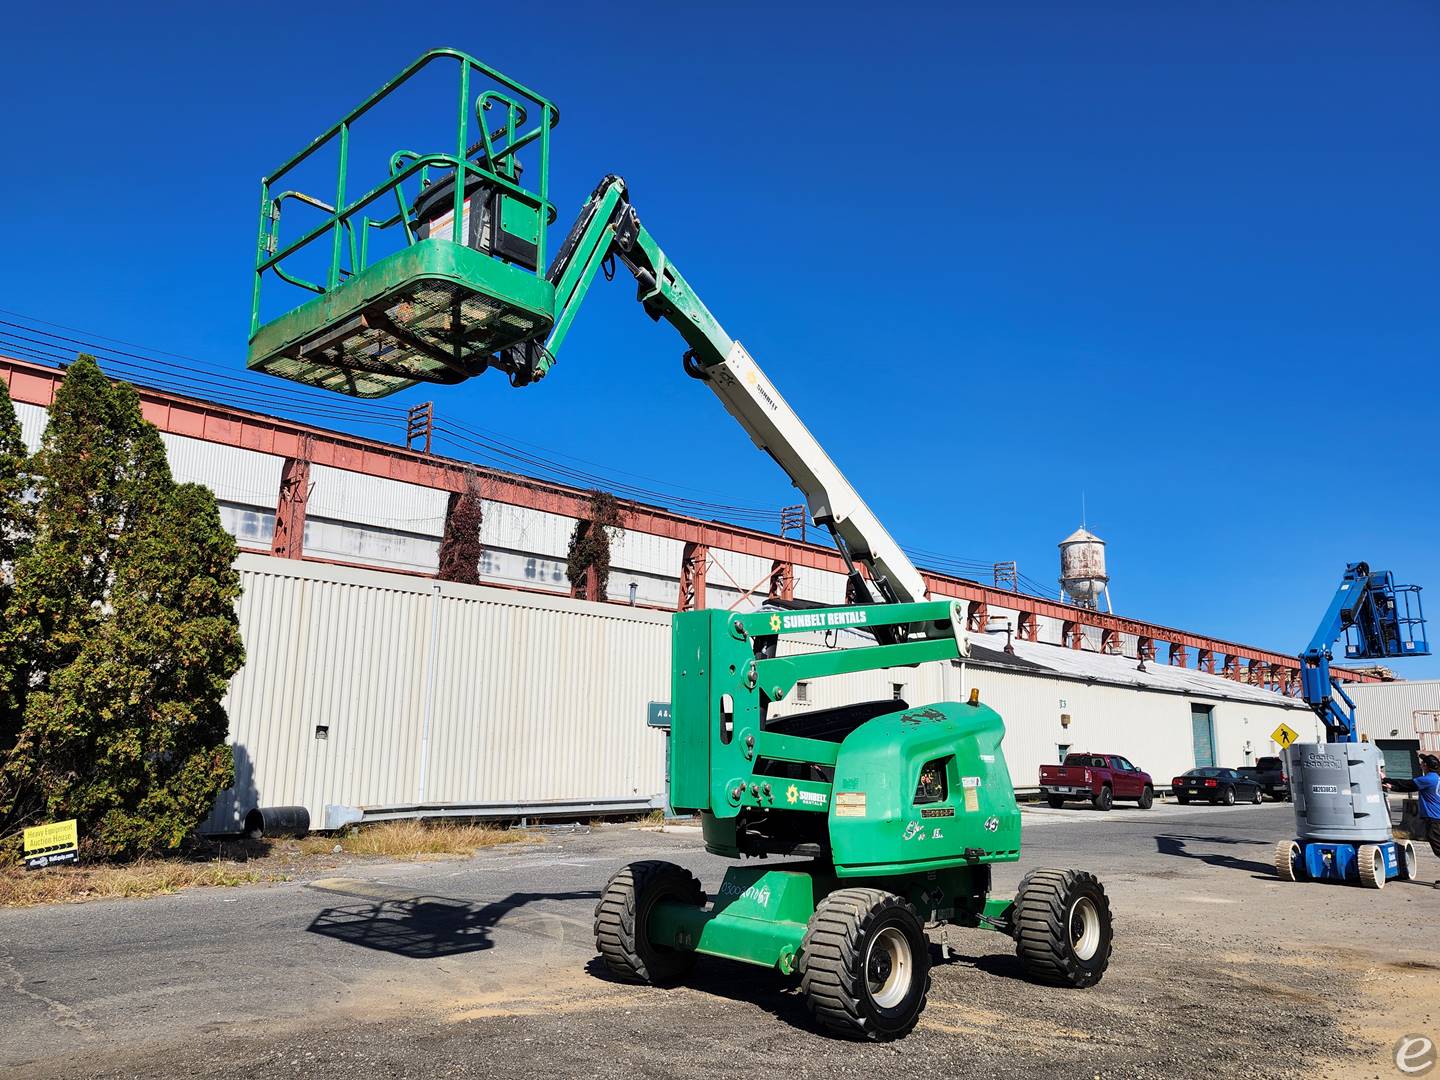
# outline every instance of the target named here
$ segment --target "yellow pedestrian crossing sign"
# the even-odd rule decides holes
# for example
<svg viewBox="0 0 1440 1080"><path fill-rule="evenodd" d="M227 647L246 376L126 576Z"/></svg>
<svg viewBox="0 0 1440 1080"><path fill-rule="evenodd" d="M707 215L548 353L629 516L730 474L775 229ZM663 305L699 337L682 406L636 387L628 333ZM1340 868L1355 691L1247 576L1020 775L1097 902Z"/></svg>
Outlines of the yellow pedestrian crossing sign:
<svg viewBox="0 0 1440 1080"><path fill-rule="evenodd" d="M1299 739L1299 734L1285 723L1281 723L1271 735L1272 740L1277 743L1283 748L1287 748Z"/></svg>

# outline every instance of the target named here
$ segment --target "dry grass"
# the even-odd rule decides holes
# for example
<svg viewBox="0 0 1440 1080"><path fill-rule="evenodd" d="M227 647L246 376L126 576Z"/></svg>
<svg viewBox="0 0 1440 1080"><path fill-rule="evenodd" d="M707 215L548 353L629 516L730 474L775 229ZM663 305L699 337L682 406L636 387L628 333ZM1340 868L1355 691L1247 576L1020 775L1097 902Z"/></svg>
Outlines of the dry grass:
<svg viewBox="0 0 1440 1080"><path fill-rule="evenodd" d="M408 820L380 823L357 828L337 836L312 836L298 842L301 854L329 854L338 846L343 853L354 855L420 858L451 855L464 856L481 849L509 843L536 842L543 838L527 831L475 824L435 823Z"/></svg>
<svg viewBox="0 0 1440 1080"><path fill-rule="evenodd" d="M154 859L144 860L125 866L61 866L38 871L28 871L20 867L0 868L0 906L31 906L36 904L159 895L194 886L235 886L263 880L274 880L275 876L247 870L231 862L196 862Z"/></svg>
<svg viewBox="0 0 1440 1080"><path fill-rule="evenodd" d="M518 842L543 842L543 836L517 829L505 829L487 825L398 821L359 827L340 835L312 836L299 840L272 840L201 845L187 857L144 859L128 865L71 865L30 872L18 866L0 867L0 907L160 895L195 886L235 886L265 881L284 881L312 870L316 865L335 862L324 857L340 854L417 859L470 855L483 848ZM201 854L218 855L212 859L195 857Z"/></svg>

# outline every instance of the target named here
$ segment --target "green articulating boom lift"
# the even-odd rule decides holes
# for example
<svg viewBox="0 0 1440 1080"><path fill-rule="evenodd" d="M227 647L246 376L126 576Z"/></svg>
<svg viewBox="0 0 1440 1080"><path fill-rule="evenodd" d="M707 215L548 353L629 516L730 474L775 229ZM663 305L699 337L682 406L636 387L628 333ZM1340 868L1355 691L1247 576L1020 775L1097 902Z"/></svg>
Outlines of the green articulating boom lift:
<svg viewBox="0 0 1440 1080"><path fill-rule="evenodd" d="M889 1040L913 1029L930 988L927 923L989 928L1011 936L1028 975L1045 984L1085 988L1101 979L1111 954L1111 912L1103 886L1087 871L1038 868L1024 878L1014 899L991 897L991 866L1020 856L1020 816L1002 750L1004 722L978 699L913 706L891 698L781 716L770 713L802 680L962 658L970 653L959 604L926 599L925 581L742 346L728 336L640 221L622 179L609 175L595 190L545 271L546 226L557 217L547 197L550 132L559 118L554 104L463 53L442 49L427 53L263 182L249 365L259 370L350 395L378 397L421 382L456 383L494 367L519 386L544 378L598 270L617 259L636 278L644 311L675 326L687 344L683 369L707 386L803 493L814 521L829 530L850 569L850 605L740 613L719 610L681 611L673 619L670 793L674 809L699 814L708 851L740 860L708 902L700 882L680 866L650 860L626 866L609 879L595 913L596 945L612 973L660 986L683 979L701 952L798 975L812 1014L830 1032ZM382 180L346 201L358 124L375 105L443 63L457 69L459 93L453 152L394 152ZM339 150L334 205L294 187L294 172L327 145ZM274 276L315 296L262 321L261 283ZM874 644L781 654L780 637L816 646L816 632L842 629L864 633ZM282 207L308 211L313 223L289 243L279 240Z"/></svg>

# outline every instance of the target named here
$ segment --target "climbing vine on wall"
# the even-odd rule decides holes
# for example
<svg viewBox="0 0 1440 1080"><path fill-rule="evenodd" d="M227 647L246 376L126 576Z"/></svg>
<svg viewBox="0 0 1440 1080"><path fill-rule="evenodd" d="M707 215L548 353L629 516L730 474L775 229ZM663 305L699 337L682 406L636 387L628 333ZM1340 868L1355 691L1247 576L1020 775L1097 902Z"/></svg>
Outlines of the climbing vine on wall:
<svg viewBox="0 0 1440 1080"><path fill-rule="evenodd" d="M587 573L593 575L593 585L588 594L603 601L607 593L611 559L611 543L622 532L622 513L619 501L611 493L591 491L587 517L577 520L569 545L567 556L567 571L573 593L586 596Z"/></svg>
<svg viewBox="0 0 1440 1080"><path fill-rule="evenodd" d="M444 533L439 554L439 579L469 584L479 584L479 565L483 552L480 534L483 518L483 500L478 479L472 474L467 476L464 489L450 494Z"/></svg>

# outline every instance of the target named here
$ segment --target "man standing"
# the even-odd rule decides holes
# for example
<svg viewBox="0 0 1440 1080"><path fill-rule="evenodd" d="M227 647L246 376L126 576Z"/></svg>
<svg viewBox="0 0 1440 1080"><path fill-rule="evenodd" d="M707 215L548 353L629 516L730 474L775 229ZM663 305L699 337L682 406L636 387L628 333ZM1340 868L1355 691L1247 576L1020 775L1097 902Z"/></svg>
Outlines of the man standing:
<svg viewBox="0 0 1440 1080"><path fill-rule="evenodd" d="M1385 778L1383 784L1386 790L1411 791L1417 793L1419 804L1419 819L1424 827L1424 834L1416 839L1428 840L1435 857L1440 858L1440 759L1431 753L1420 757L1421 773L1411 780ZM1440 888L1440 881L1435 881L1435 887Z"/></svg>

